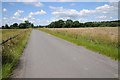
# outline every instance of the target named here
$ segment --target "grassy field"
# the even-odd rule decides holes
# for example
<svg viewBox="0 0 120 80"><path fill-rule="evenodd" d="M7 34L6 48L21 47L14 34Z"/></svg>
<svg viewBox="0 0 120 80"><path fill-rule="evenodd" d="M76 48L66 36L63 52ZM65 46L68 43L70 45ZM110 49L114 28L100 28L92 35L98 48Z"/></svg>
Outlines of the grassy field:
<svg viewBox="0 0 120 80"><path fill-rule="evenodd" d="M2 36L2 41L4 41L11 37L15 36L16 35L25 31L27 30L24 29L4 29L2 30L2 34L3 38Z"/></svg>
<svg viewBox="0 0 120 80"><path fill-rule="evenodd" d="M118 43L119 45L118 40L118 28L116 27L98 27L100 28L94 27L96 28L42 28L38 29L49 33L53 35L69 41L74 43L78 45L81 45L91 50L95 51L99 53L110 57L115 60L118 60Z"/></svg>
<svg viewBox="0 0 120 80"><path fill-rule="evenodd" d="M1 45L2 49L2 53L1 52L0 54L2 54L2 79L3 77L4 79L9 77L12 71L16 65L18 61L20 56L21 56L22 51L23 53L23 49L24 49L30 34L31 30L32 29L6 29L4 30L3 28L2 33L2 42L8 39L12 38L12 39ZM17 37L13 38L11 37L15 36ZM16 36L17 35L19 36Z"/></svg>

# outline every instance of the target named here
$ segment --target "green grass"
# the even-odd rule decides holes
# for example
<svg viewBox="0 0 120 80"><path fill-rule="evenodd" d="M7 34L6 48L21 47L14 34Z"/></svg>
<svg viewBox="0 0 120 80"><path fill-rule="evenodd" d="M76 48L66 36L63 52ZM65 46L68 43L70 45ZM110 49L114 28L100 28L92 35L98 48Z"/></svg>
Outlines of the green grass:
<svg viewBox="0 0 120 80"><path fill-rule="evenodd" d="M54 30L42 29L38 29L43 31L49 33L55 36L63 39L73 43L77 45L80 45L86 47L86 48L91 50L94 51L95 51L101 54L108 56L113 59L116 60L118 60L118 48L115 46L110 45L103 43L98 43L94 42L82 37L76 37L72 35L66 33L60 32L55 32Z"/></svg>
<svg viewBox="0 0 120 80"><path fill-rule="evenodd" d="M3 61L2 62L3 65L2 66L2 78L5 79L9 78L9 77L11 74L16 65L17 64L20 57L23 52L24 49L26 45L30 34L30 30L22 34L16 38L12 40L14 43L14 44L10 42L8 42L1 46L3 46L2 55L3 60L2 58ZM9 43L10 46L8 46Z"/></svg>

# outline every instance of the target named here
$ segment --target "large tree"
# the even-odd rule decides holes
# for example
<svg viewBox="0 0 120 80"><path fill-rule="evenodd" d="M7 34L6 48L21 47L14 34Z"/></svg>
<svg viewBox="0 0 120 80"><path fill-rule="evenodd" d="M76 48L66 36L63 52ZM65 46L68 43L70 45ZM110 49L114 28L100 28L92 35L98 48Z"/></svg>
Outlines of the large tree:
<svg viewBox="0 0 120 80"><path fill-rule="evenodd" d="M15 28L19 28L17 23L15 23L10 27Z"/></svg>
<svg viewBox="0 0 120 80"><path fill-rule="evenodd" d="M5 23L5 28L8 29L10 28L7 23L6 25Z"/></svg>
<svg viewBox="0 0 120 80"><path fill-rule="evenodd" d="M79 21L74 21L72 25L73 28L77 28L81 26L80 25Z"/></svg>
<svg viewBox="0 0 120 80"><path fill-rule="evenodd" d="M65 22L65 23L64 27L67 28L71 28L73 23L73 21L69 19L66 21Z"/></svg>

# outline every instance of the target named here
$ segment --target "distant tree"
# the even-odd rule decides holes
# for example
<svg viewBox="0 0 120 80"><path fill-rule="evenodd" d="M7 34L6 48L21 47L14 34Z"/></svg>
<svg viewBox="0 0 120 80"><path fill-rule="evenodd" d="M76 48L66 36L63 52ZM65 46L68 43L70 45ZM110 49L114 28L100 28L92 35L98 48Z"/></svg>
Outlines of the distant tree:
<svg viewBox="0 0 120 80"><path fill-rule="evenodd" d="M71 28L73 23L73 21L69 19L66 21L65 22L65 23L64 27L67 28Z"/></svg>
<svg viewBox="0 0 120 80"><path fill-rule="evenodd" d="M14 24L9 27L11 28L19 28L17 23L14 23Z"/></svg>
<svg viewBox="0 0 120 80"><path fill-rule="evenodd" d="M73 28L77 28L81 26L80 25L79 21L74 21L72 25Z"/></svg>
<svg viewBox="0 0 120 80"><path fill-rule="evenodd" d="M8 24L5 24L5 28L8 29L9 29L9 28Z"/></svg>
<svg viewBox="0 0 120 80"><path fill-rule="evenodd" d="M114 27L118 26L118 23L111 22L109 25L109 26Z"/></svg>
<svg viewBox="0 0 120 80"><path fill-rule="evenodd" d="M55 28L56 24L55 26L55 22L51 22L48 26L48 28Z"/></svg>
<svg viewBox="0 0 120 80"><path fill-rule="evenodd" d="M31 24L32 29L34 26L34 24Z"/></svg>
<svg viewBox="0 0 120 80"><path fill-rule="evenodd" d="M79 27L85 27L84 23L79 23Z"/></svg>
<svg viewBox="0 0 120 80"><path fill-rule="evenodd" d="M24 23L26 27L26 28L31 27L31 23L27 20L25 21L24 22Z"/></svg>
<svg viewBox="0 0 120 80"><path fill-rule="evenodd" d="M2 29L6 28L4 27L6 26L2 26Z"/></svg>
<svg viewBox="0 0 120 80"><path fill-rule="evenodd" d="M20 23L19 26L19 28L27 28L25 23Z"/></svg>
<svg viewBox="0 0 120 80"><path fill-rule="evenodd" d="M57 28L63 28L65 24L63 20L59 20L58 22L58 26L60 27Z"/></svg>

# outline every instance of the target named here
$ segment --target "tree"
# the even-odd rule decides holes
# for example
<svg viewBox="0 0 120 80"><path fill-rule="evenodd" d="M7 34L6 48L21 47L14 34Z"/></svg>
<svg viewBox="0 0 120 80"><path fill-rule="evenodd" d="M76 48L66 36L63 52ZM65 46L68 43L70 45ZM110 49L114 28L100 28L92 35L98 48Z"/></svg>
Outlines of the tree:
<svg viewBox="0 0 120 80"><path fill-rule="evenodd" d="M5 24L5 28L8 29L9 29L9 28L8 24Z"/></svg>
<svg viewBox="0 0 120 80"><path fill-rule="evenodd" d="M55 22L51 22L48 26L48 28L55 28Z"/></svg>
<svg viewBox="0 0 120 80"><path fill-rule="evenodd" d="M2 29L6 28L4 27L6 26L2 26Z"/></svg>
<svg viewBox="0 0 120 80"><path fill-rule="evenodd" d="M34 24L31 24L32 29L34 26Z"/></svg>
<svg viewBox="0 0 120 80"><path fill-rule="evenodd" d="M26 27L27 28L31 26L31 23L27 20L24 22Z"/></svg>
<svg viewBox="0 0 120 80"><path fill-rule="evenodd" d="M19 28L17 23L15 23L11 26L9 27L13 28Z"/></svg>
<svg viewBox="0 0 120 80"><path fill-rule="evenodd" d="M81 26L80 25L79 21L74 21L72 25L73 28L77 28Z"/></svg>
<svg viewBox="0 0 120 80"><path fill-rule="evenodd" d="M73 21L69 19L66 21L65 22L65 23L64 27L67 28L71 28L73 23Z"/></svg>
<svg viewBox="0 0 120 80"><path fill-rule="evenodd" d="M20 23L19 26L19 28L27 28L25 23Z"/></svg>
<svg viewBox="0 0 120 80"><path fill-rule="evenodd" d="M58 26L59 28L63 28L63 27L65 24L63 20L59 20L58 22Z"/></svg>

